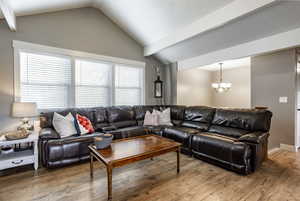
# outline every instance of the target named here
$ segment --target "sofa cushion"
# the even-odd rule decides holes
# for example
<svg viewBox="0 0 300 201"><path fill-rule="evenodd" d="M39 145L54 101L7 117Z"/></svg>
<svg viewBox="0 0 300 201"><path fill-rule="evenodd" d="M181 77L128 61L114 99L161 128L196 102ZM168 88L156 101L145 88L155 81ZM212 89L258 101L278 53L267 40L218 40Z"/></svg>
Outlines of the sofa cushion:
<svg viewBox="0 0 300 201"><path fill-rule="evenodd" d="M190 121L185 121L183 122L182 122L181 126L192 128L201 130L202 131L207 131L209 127L209 124L205 123Z"/></svg>
<svg viewBox="0 0 300 201"><path fill-rule="evenodd" d="M184 119L185 110L186 106L178 105L164 105L166 106L161 106L161 110L166 110L164 109L170 108L171 112L171 119L177 121L175 120L179 121L183 121Z"/></svg>
<svg viewBox="0 0 300 201"><path fill-rule="evenodd" d="M118 122L110 123L110 126L112 126L116 128L116 129L128 127L135 126L137 126L137 122L134 120L130 120L132 121L122 121Z"/></svg>
<svg viewBox="0 0 300 201"><path fill-rule="evenodd" d="M236 139L222 136L220 135L215 135L211 133L201 133L193 136L191 142L191 146L194 157L195 156L206 158L224 165L227 167L230 167L235 170L239 170L241 172L248 172L251 170L245 170L245 168L249 168L249 162L251 154L250 148L246 143L236 141Z"/></svg>
<svg viewBox="0 0 300 201"><path fill-rule="evenodd" d="M132 127L128 127L114 130L105 132L113 135L115 137L112 139L121 139L131 137L139 136L147 134L147 129L143 128L145 127L137 126L130 126Z"/></svg>
<svg viewBox="0 0 300 201"><path fill-rule="evenodd" d="M163 136L173 140L177 142L182 143L182 146L188 148L190 144L190 139L192 134L196 134L200 132L196 129L184 127L169 127L164 129L164 133Z"/></svg>
<svg viewBox="0 0 300 201"><path fill-rule="evenodd" d="M270 128L270 123L272 115L271 111L263 110L241 109L217 109L215 113L214 118L212 122L213 125L235 128L252 131L268 131Z"/></svg>
<svg viewBox="0 0 300 201"><path fill-rule="evenodd" d="M137 125L137 123L135 119L135 113L132 107L126 106L121 106L119 107L110 107L107 109L108 121L110 125L115 126L118 130L118 128L122 128L126 127L135 126Z"/></svg>
<svg viewBox="0 0 300 201"><path fill-rule="evenodd" d="M211 126L210 127L208 131L212 133L217 133L225 136L229 136L233 137L238 138L246 134L251 132L251 131L235 128L226 127L213 125Z"/></svg>
<svg viewBox="0 0 300 201"><path fill-rule="evenodd" d="M94 123L100 125L102 124L103 126L104 127L108 125L108 119L106 109L103 107L97 107L92 109L94 109Z"/></svg>
<svg viewBox="0 0 300 201"><path fill-rule="evenodd" d="M185 114L184 121L191 121L205 123L209 124L212 120L214 115L215 109L213 108L208 107L204 106L193 106L191 107L187 107L185 110Z"/></svg>

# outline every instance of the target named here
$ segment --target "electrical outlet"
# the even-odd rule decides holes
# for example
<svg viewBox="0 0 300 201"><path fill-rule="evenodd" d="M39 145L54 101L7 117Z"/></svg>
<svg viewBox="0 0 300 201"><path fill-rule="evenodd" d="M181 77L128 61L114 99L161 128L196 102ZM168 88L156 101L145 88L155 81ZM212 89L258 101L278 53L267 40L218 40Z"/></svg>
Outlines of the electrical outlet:
<svg viewBox="0 0 300 201"><path fill-rule="evenodd" d="M279 103L288 103L288 97L279 97Z"/></svg>

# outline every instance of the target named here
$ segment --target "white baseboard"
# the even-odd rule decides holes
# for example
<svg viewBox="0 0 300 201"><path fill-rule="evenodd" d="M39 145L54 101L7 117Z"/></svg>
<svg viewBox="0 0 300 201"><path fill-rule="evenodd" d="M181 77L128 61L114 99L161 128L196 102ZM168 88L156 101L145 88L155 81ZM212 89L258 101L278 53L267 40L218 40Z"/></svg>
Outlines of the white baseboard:
<svg viewBox="0 0 300 201"><path fill-rule="evenodd" d="M298 151L296 147L293 145L284 144L280 144L280 149L281 149L293 152L297 152Z"/></svg>
<svg viewBox="0 0 300 201"><path fill-rule="evenodd" d="M278 147L268 150L268 154L272 154L280 150L280 149L281 148Z"/></svg>

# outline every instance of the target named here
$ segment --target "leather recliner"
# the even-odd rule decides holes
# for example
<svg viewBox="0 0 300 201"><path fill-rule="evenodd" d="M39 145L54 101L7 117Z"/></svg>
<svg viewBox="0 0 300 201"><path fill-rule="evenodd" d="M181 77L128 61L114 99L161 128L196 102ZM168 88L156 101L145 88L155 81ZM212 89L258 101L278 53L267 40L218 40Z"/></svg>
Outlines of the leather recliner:
<svg viewBox="0 0 300 201"><path fill-rule="evenodd" d="M89 156L87 146L93 142L93 137L106 133L112 133L115 139L119 139L153 133L176 141L182 144L182 153L201 159L241 174L248 174L255 171L267 157L267 146L272 113L266 110L219 109L202 106L196 106L192 107L168 105L169 106L133 106L109 107L105 108L101 107L82 109L68 109L55 112L65 115L70 112L74 115L77 113L88 117L91 121L97 133L81 136L73 136L65 138L60 138L53 128L52 121L54 111L43 113L40 117L42 131L41 129L39 144L42 164L49 168L58 167L86 160ZM163 109L170 107L171 111L171 119L174 126L158 126L144 127L143 122L146 111Z"/></svg>

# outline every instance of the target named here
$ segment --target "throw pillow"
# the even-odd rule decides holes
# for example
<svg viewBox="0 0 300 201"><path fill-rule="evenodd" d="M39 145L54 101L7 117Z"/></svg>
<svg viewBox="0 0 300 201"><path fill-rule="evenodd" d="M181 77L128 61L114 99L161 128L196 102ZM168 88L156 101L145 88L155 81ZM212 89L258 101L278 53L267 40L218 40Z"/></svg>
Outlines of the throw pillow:
<svg viewBox="0 0 300 201"><path fill-rule="evenodd" d="M77 132L75 126L75 120L72 114L71 113L67 114L69 115L63 116L55 112L54 113L53 119L52 123L55 130L59 133L60 137L67 137L72 135L77 134Z"/></svg>
<svg viewBox="0 0 300 201"><path fill-rule="evenodd" d="M78 134L81 135L85 134L94 133L95 131L91 122L87 117L77 114L76 113L76 118L77 128Z"/></svg>
<svg viewBox="0 0 300 201"><path fill-rule="evenodd" d="M147 126L157 126L158 124L158 116L153 110L152 114L150 111L146 111L146 113L144 119L144 124L142 125Z"/></svg>
<svg viewBox="0 0 300 201"><path fill-rule="evenodd" d="M160 125L173 126L173 124L171 122L171 113L170 108L168 108L162 111L158 111L156 110L152 111L155 112L158 116L158 124Z"/></svg>

